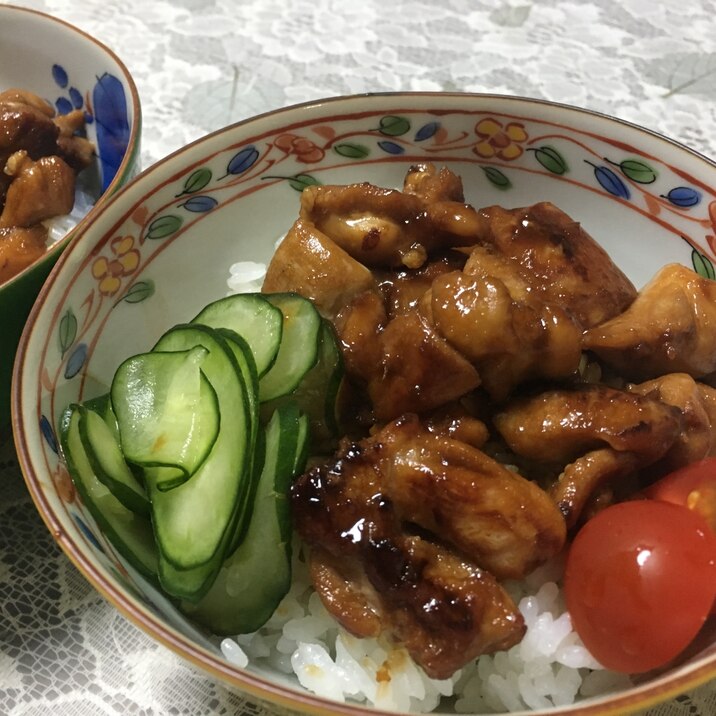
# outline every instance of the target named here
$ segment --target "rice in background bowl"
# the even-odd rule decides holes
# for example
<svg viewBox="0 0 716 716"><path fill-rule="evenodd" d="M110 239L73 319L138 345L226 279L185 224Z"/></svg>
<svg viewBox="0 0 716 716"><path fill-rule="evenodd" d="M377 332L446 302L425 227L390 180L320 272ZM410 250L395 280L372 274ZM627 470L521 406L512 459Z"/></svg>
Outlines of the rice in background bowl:
<svg viewBox="0 0 716 716"><path fill-rule="evenodd" d="M0 427L9 422L11 375L16 348L26 319L42 284L59 256L75 234L74 229L102 198L107 197L137 173L139 160L141 113L137 89L129 72L114 52L81 30L61 20L39 12L7 5L0 5L0 90L16 88L30 91L45 99L62 115L76 108L85 110L87 136L97 149L95 162L79 176L75 208L70 216L53 220L48 250L40 259L0 286Z"/></svg>
<svg viewBox="0 0 716 716"><path fill-rule="evenodd" d="M13 394L17 444L23 471L37 507L64 550L94 585L144 630L210 673L267 702L308 713L365 713L365 709L311 695L271 659L243 664L244 637L221 648L221 641L197 628L120 559L73 491L56 449L56 423L65 405L103 393L124 357L147 350L166 329L197 314L205 304L226 294L229 267L236 262L268 263L277 238L285 234L297 214L301 189L313 183L332 184L368 181L380 186L399 186L409 165L423 161L447 165L463 179L467 201L475 206L523 206L547 199L568 213L605 247L619 267L640 287L665 263L711 263L714 258L707 239L716 168L712 162L670 141L629 124L572 108L513 97L449 94L391 94L340 98L281 110L220 130L150 167L95 215L45 286L22 339ZM716 647L709 632L681 664L610 695L588 698L565 710L575 714L624 713L648 706L715 677ZM96 261L117 260L117 238L137 260L109 281L98 274ZM646 185L618 169L628 158L652 169L656 180ZM494 134L519 124L521 138L510 153L500 153L502 139ZM530 614L550 613L555 599L552 587L539 594L537 607L524 605ZM92 313L70 333L65 330L88 295L92 302ZM687 209L659 197L682 196L685 189L699 199ZM534 698L537 714L555 713L540 706ZM295 149L312 144L310 156Z"/></svg>

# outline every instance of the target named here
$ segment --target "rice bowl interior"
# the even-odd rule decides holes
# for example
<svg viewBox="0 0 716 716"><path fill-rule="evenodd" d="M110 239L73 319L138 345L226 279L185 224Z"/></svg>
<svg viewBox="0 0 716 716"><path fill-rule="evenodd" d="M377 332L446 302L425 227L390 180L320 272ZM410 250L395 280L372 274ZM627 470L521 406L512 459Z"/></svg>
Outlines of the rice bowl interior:
<svg viewBox="0 0 716 716"><path fill-rule="evenodd" d="M346 98L277 112L220 131L158 163L107 204L63 259L38 300L22 340L13 389L15 435L23 471L37 507L61 546L95 586L147 632L203 668L259 698L307 712L358 713L358 709L331 701L354 697L364 676L358 667L364 645L345 635L339 641L343 661L332 665L315 645L293 648L300 635L322 633L326 626L320 605L307 594L298 561L291 596L304 598L306 614L301 616L296 601L287 600L268 624L276 631L265 639L243 637L223 643L198 629L120 559L74 492L57 452L56 422L64 405L105 392L119 361L152 345L165 329L195 314L205 304L241 287L239 278L256 279L257 266L229 267L239 261L266 264L296 215L303 186L370 181L383 187L400 186L407 167L422 160L446 165L462 177L470 205L521 206L548 199L579 221L639 288L665 263L712 262L714 253L708 241L715 169L711 162L644 130L596 115L551 104L505 97L419 94ZM470 714L498 710L552 712L583 688L582 698L570 713L622 712L642 708L714 677L716 657L712 635L706 634L700 650L672 669L631 686L622 679L575 671L592 663L572 637L550 574L543 569L530 583L535 595L519 604L533 630L513 651L482 660L472 673L455 677L461 697L439 701L456 690L453 684L426 681L407 661L395 672L392 687L402 680L413 695L363 682L379 710L452 709ZM518 124L522 129L511 153L499 153L485 127L507 129ZM287 673L305 663L325 665L307 685L320 696L301 690ZM645 184L630 170L628 160L653 170L654 180ZM310 154L296 150L290 138L303 137L313 147ZM382 644L370 644L377 662L383 657ZM276 646L264 661L260 654L268 645ZM530 657L521 679L520 659ZM685 190L694 202L684 207ZM617 689L614 696L592 695ZM245 667L244 654L256 660Z"/></svg>

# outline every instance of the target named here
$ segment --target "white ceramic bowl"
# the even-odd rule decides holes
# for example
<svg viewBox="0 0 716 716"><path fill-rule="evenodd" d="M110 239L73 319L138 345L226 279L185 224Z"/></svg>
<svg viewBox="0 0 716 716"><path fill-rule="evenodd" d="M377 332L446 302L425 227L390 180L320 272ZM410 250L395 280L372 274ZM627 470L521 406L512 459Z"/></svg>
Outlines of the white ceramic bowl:
<svg viewBox="0 0 716 716"><path fill-rule="evenodd" d="M87 135L96 147L96 161L82 174L82 190L98 204L138 172L141 117L138 93L130 73L114 52L83 31L47 14L8 5L0 5L0 90L17 88L29 90L44 98L62 115L73 109L84 109L87 119ZM9 419L11 373L15 352L25 320L44 280L60 254L76 233L74 229L54 244L43 256L14 277L0 285L0 313L2 324L0 347L0 427Z"/></svg>
<svg viewBox="0 0 716 716"><path fill-rule="evenodd" d="M226 294L230 263L240 260L265 262L298 213L299 191L305 184L368 181L385 186L399 186L409 165L426 160L447 165L463 178L467 200L474 205L520 206L548 199L580 221L639 286L666 262L679 262L707 273L714 257L716 166L704 157L647 130L597 114L551 103L502 96L422 93L359 96L335 99L276 111L220 130L155 164L98 210L60 261L40 295L22 338L14 377L13 400L16 445L27 483L41 514L62 548L96 588L142 629L204 669L263 700L313 713L365 713L356 707L328 702L304 691L277 671L238 669L223 658L215 640L207 638L123 564L79 500L58 455L56 433L58 414L69 403L105 392L121 359L149 348L165 329L196 314L205 303ZM625 691L584 702L568 710L574 714L625 713L658 702L716 676L716 643L709 641L697 654L661 675Z"/></svg>

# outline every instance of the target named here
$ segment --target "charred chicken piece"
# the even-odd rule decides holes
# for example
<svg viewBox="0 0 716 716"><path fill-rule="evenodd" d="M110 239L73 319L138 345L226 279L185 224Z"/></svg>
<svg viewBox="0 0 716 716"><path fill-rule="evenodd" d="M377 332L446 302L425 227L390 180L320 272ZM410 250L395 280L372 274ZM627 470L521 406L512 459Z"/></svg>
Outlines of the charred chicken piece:
<svg viewBox="0 0 716 716"><path fill-rule="evenodd" d="M503 255L519 264L530 277L530 289L547 304L560 306L570 311L582 328L590 328L621 313L635 298L636 290L630 281L613 262L605 251L579 224L551 203L543 202L529 207L509 210L494 205L480 211L489 224L489 241Z"/></svg>
<svg viewBox="0 0 716 716"><path fill-rule="evenodd" d="M661 457L674 445L683 428L682 412L677 408L652 398L600 385L588 385L572 389L556 389L513 401L494 416L494 424L511 449L518 454L536 461L565 464L594 449L608 446L618 451L633 452L643 457L644 465Z"/></svg>
<svg viewBox="0 0 716 716"><path fill-rule="evenodd" d="M60 130L57 141L61 156L74 171L78 173L90 165L93 159L95 150L93 144L79 133L85 127L85 116L83 110L78 109L63 115L56 116L53 120Z"/></svg>
<svg viewBox="0 0 716 716"><path fill-rule="evenodd" d="M515 401L494 416L494 424L510 448L517 454L539 462L553 464L559 475L551 490L551 494L570 527L576 524L584 507L599 490L635 474L639 470L660 460L677 442L684 428L684 420L680 409L651 397L614 389L601 385L592 385L573 389L553 390Z"/></svg>
<svg viewBox="0 0 716 716"><path fill-rule="evenodd" d="M80 110L63 117L56 117L54 108L43 99L28 91L13 88L0 92L0 282L8 280L40 257L46 249L47 232L40 222L53 217L69 213L74 205L76 173L85 168L92 160L93 150L91 143L76 134L84 124L84 115Z"/></svg>
<svg viewBox="0 0 716 716"><path fill-rule="evenodd" d="M381 188L368 183L341 186L309 186L302 192L300 216L303 220L313 224L357 260L369 267L396 268L418 268L423 265L431 251L476 243L476 239L485 233L486 221L470 206L457 201L429 202L420 196L391 189Z"/></svg>
<svg viewBox="0 0 716 716"><path fill-rule="evenodd" d="M481 567L487 569L499 579L524 577L537 566L559 553L564 544L566 534L564 520L546 493L534 483L508 469L479 450L455 439L431 432L421 425L416 416L406 416L382 429L373 439L378 442L378 467L381 477L380 488L401 520L418 525L455 547Z"/></svg>
<svg viewBox="0 0 716 716"><path fill-rule="evenodd" d="M442 167L438 170L432 163L426 163L411 166L404 179L403 192L407 194L412 194L422 198L427 202L431 203L443 201L452 201L461 203L465 201L462 179L446 167Z"/></svg>
<svg viewBox="0 0 716 716"><path fill-rule="evenodd" d="M345 444L333 464L314 468L297 479L292 488L291 501L295 527L306 543L317 548L311 567L315 586L328 610L349 630L358 635L375 635L378 625L396 642L403 644L413 658L433 678L445 678L479 654L507 648L519 641L525 633L523 619L509 596L491 574L478 568L474 563L430 539L404 529L389 500L382 492L381 443L372 438L360 444Z"/></svg>
<svg viewBox="0 0 716 716"><path fill-rule="evenodd" d="M44 220L69 213L74 205L74 190L75 176L73 171L60 157L54 156L42 157L36 161L31 159L25 150L14 153L8 160L5 167L5 173L13 179L7 190L4 207L0 216L0 228L18 227L27 228L39 223Z"/></svg>
<svg viewBox="0 0 716 716"><path fill-rule="evenodd" d="M427 411L459 397L479 385L479 378L473 366L441 338L417 312L407 313L388 322L383 297L377 291L367 291L354 298L335 320L336 331L340 341L347 377L357 384L359 394L367 391L368 403L365 408L373 414L371 422L376 418L385 421L395 418L404 411Z"/></svg>
<svg viewBox="0 0 716 716"><path fill-rule="evenodd" d="M465 263L465 255L457 252L446 252L429 259L421 268L413 270L374 271L381 293L384 297L387 315L389 319L418 309L426 294L430 290L435 279L448 273L462 269Z"/></svg>
<svg viewBox="0 0 716 716"><path fill-rule="evenodd" d="M490 435L488 426L481 420L473 415L461 404L457 402L441 407L426 417L425 426L430 432L459 441L475 448L480 449L489 441Z"/></svg>
<svg viewBox="0 0 716 716"><path fill-rule="evenodd" d="M472 251L463 271L450 272L439 276L433 281L431 291L431 315L437 331L477 367L483 386L495 400L505 399L518 384L532 378L562 378L576 373L581 355L581 329L569 313L558 304L548 305L539 295L532 292L530 284L519 265L485 247L476 246Z"/></svg>
<svg viewBox="0 0 716 716"><path fill-rule="evenodd" d="M678 264L669 264L660 270L641 291L629 308L610 320L585 332L584 345L615 370L633 381L645 381L668 373L683 372L697 378L706 376L716 371L716 332L712 329L716 322L716 282L701 277L693 271Z"/></svg>
<svg viewBox="0 0 716 716"><path fill-rule="evenodd" d="M681 412L684 428L666 454L649 471L653 479L691 463L716 454L716 389L698 382L686 373L676 373L662 376L647 382L627 387L630 391L678 408Z"/></svg>
<svg viewBox="0 0 716 716"><path fill-rule="evenodd" d="M643 466L643 458L632 452L620 452L611 448L601 448L589 452L567 465L550 490L550 495L564 517L568 528L574 527L582 516L585 507L600 497L604 488L617 484L621 480L633 476L639 468Z"/></svg>
<svg viewBox="0 0 716 716"><path fill-rule="evenodd" d="M57 139L60 129L52 122L52 115L48 113L47 108L52 111L51 107L38 98L29 103L19 101L27 97L27 93L22 93L18 90L4 93L5 98L0 103L0 207L4 204L5 196L13 177L4 171L9 157L19 151L24 151L33 159L57 154Z"/></svg>
<svg viewBox="0 0 716 716"><path fill-rule="evenodd" d="M31 107L47 117L52 119L55 115L55 110L46 100L31 92L18 88L10 88L0 92L0 105L8 107Z"/></svg>
<svg viewBox="0 0 716 716"><path fill-rule="evenodd" d="M425 412L450 402L470 392L480 384L480 378L473 365L438 334L425 318L416 311L396 317L388 323L379 335L379 362L374 365L368 381L368 392L377 420L385 422L407 412Z"/></svg>
<svg viewBox="0 0 716 716"><path fill-rule="evenodd" d="M47 231L43 225L38 225L28 228L0 228L0 284L10 279L38 259L46 251Z"/></svg>
<svg viewBox="0 0 716 716"><path fill-rule="evenodd" d="M316 543L310 551L309 568L312 583L326 609L352 634L359 637L378 637L383 630L384 615L379 596L362 568L359 559L335 555Z"/></svg>
<svg viewBox="0 0 716 716"><path fill-rule="evenodd" d="M311 299L322 314L331 319L357 295L378 286L370 270L356 260L312 224L299 219L293 225L276 250L268 267L262 290L266 293L277 292L296 292Z"/></svg>

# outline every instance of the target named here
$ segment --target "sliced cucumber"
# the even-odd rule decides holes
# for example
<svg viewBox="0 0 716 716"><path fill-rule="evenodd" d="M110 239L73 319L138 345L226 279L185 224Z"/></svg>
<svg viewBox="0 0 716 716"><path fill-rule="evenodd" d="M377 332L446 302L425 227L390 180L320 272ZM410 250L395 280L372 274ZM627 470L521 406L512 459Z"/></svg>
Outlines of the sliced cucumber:
<svg viewBox="0 0 716 716"><path fill-rule="evenodd" d="M98 413L84 406L79 406L79 417L78 426L80 437L87 459L94 474L126 508L138 514L148 517L150 512L150 504L143 486L139 482L125 460L115 433L112 429Z"/></svg>
<svg viewBox="0 0 716 716"><path fill-rule="evenodd" d="M212 564L217 557L222 558L236 520L236 514L243 509L250 483L249 456L253 447L249 442L251 420L246 386L232 349L217 331L199 324L188 324L174 327L160 339L155 348L159 351L185 351L202 345L208 352L201 369L213 387L218 398L221 427L210 453L190 480L169 491L161 492L147 470L147 484L151 502L154 530L162 559L179 571ZM174 595L187 590L180 585L163 581L166 590Z"/></svg>
<svg viewBox="0 0 716 716"><path fill-rule="evenodd" d="M192 323L198 323L218 329L225 328L235 332L246 340L251 349L259 376L263 376L274 364L281 341L283 326L283 316L279 308L275 307L260 294L237 294L220 299L208 305L193 319Z"/></svg>
<svg viewBox="0 0 716 716"><path fill-rule="evenodd" d="M321 317L311 301L297 294L288 293L264 294L266 300L281 310L283 317L283 328L282 337L277 357L273 366L260 380L259 393L261 402L272 400L292 392L317 361L321 327Z"/></svg>
<svg viewBox="0 0 716 716"><path fill-rule="evenodd" d="M163 589L172 596L190 603L198 602L207 592L213 583L220 568L223 560L223 555L219 552L206 563L193 568L179 569L164 559L159 558L159 581Z"/></svg>
<svg viewBox="0 0 716 716"><path fill-rule="evenodd" d="M110 393L106 393L99 396L87 400L82 403L83 406L101 416L108 427L109 427L118 443L120 443L119 430L117 425L116 418L112 408Z"/></svg>
<svg viewBox="0 0 716 716"><path fill-rule="evenodd" d="M288 493L298 455L304 451L299 439L308 433L299 426L307 420L300 416L294 403L287 403L276 410L265 430L265 460L261 473L253 511L246 538L230 558L226 560L208 593L198 604L181 604L185 612L218 635L254 632L266 622L289 589L291 578L291 526Z"/></svg>
<svg viewBox="0 0 716 716"><path fill-rule="evenodd" d="M337 398L344 372L344 365L337 337L331 323L325 319L321 319L318 359L313 367L308 371L295 389L289 394L267 402L262 405L262 416L266 419L283 401L292 400L296 402L301 412L307 414L310 422L311 440L311 451L315 453L327 452L333 449L339 432L337 409Z"/></svg>
<svg viewBox="0 0 716 716"><path fill-rule="evenodd" d="M227 555L233 552L245 535L256 490L263 458L261 455L256 466L256 444L259 427L259 377L253 355L248 343L241 335L230 329L222 328L218 330L233 350L247 387L246 395L248 400L250 421L249 438L249 444L254 446L249 459L250 463L247 468L251 476L243 509L237 512L234 533L227 550Z"/></svg>
<svg viewBox="0 0 716 716"><path fill-rule="evenodd" d="M58 430L62 452L68 471L83 502L102 531L120 554L142 574L156 584L158 571L158 557L150 521L125 507L95 475L85 452L79 431L80 413L78 406L72 404L61 416Z"/></svg>
<svg viewBox="0 0 716 716"><path fill-rule="evenodd" d="M216 393L201 369L208 356L208 350L202 346L195 346L187 350L173 352L155 351L134 356L122 362L112 381L111 398L119 429L121 444L126 459L144 467L162 467L167 469L154 471L154 484L159 490L171 489L189 479L207 457L218 435L220 418Z"/></svg>

